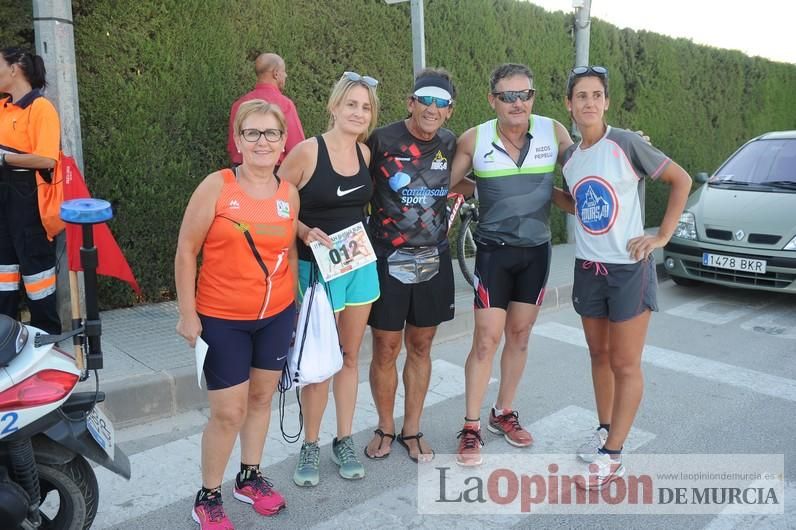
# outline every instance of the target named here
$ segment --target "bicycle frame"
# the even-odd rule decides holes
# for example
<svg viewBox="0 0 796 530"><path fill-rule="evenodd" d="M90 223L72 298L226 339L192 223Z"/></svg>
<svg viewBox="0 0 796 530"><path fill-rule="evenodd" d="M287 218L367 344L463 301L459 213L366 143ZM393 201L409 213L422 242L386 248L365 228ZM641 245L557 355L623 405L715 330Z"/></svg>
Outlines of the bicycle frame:
<svg viewBox="0 0 796 530"><path fill-rule="evenodd" d="M447 194L447 198L450 200L453 199L453 204L450 208L448 223L448 232L449 232L458 213L460 208L466 201L464 195L459 193L452 192Z"/></svg>

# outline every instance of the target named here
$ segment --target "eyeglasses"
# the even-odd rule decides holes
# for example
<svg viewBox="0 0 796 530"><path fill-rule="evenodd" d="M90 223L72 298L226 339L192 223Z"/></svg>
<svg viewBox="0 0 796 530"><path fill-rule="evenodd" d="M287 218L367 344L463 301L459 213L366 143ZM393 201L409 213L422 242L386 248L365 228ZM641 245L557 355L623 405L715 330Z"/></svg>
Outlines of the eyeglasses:
<svg viewBox="0 0 796 530"><path fill-rule="evenodd" d="M535 89L525 89L527 90L494 92L492 93L496 98L505 103L513 103L519 100L523 102L529 101L535 94Z"/></svg>
<svg viewBox="0 0 796 530"><path fill-rule="evenodd" d="M415 95L411 97L416 101L425 106L430 106L435 103L438 109L446 108L453 105L453 99L448 99L440 98L432 96L419 96Z"/></svg>
<svg viewBox="0 0 796 530"><path fill-rule="evenodd" d="M240 134L245 141L252 143L258 142L261 136L264 136L268 142L277 142L281 140L285 132L279 129L270 128L265 130L251 129L243 129Z"/></svg>
<svg viewBox="0 0 796 530"><path fill-rule="evenodd" d="M372 88L376 88L379 83L378 80L370 76L363 76L355 72L350 71L346 71L343 75L344 77L353 82L361 82Z"/></svg>
<svg viewBox="0 0 796 530"><path fill-rule="evenodd" d="M595 74L599 77L607 78L608 74L608 69L602 66L594 65L592 66L578 66L573 68L571 72L572 76L582 76L591 73Z"/></svg>

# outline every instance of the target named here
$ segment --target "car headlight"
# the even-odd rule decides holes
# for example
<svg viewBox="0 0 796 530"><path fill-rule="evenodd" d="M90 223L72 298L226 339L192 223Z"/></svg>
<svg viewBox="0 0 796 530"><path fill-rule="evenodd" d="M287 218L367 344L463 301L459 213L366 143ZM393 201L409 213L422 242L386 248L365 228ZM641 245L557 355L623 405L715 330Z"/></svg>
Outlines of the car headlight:
<svg viewBox="0 0 796 530"><path fill-rule="evenodd" d="M785 246L783 249L784 250L796 251L796 236L793 237Z"/></svg>
<svg viewBox="0 0 796 530"><path fill-rule="evenodd" d="M694 215L690 212L685 211L681 215L679 221L674 233L674 237L690 240L697 240L697 235Z"/></svg>

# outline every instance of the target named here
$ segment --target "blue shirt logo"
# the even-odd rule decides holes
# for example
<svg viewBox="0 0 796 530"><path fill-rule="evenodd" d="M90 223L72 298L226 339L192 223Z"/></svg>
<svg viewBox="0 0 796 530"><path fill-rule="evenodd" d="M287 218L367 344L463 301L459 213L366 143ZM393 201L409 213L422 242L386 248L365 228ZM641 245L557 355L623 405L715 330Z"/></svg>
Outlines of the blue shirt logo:
<svg viewBox="0 0 796 530"><path fill-rule="evenodd" d="M403 172L396 172L393 176L389 178L388 182L392 190L396 192L409 184L411 179L409 175Z"/></svg>
<svg viewBox="0 0 796 530"><path fill-rule="evenodd" d="M594 235L604 234L610 230L616 220L618 209L618 201L613 189L605 180L596 176L591 176L580 180L573 191L573 195L576 201L577 216L581 225L587 233Z"/></svg>

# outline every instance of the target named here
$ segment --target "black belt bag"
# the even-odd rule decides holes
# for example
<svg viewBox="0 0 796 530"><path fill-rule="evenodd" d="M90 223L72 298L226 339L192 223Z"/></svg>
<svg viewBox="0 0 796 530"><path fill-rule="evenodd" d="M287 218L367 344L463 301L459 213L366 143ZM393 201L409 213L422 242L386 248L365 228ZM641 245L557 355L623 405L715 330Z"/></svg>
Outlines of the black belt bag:
<svg viewBox="0 0 796 530"><path fill-rule="evenodd" d="M425 246L421 247L407 247L399 248L389 255L387 260L389 275L404 284L418 284L429 280L438 274L440 262L439 249L435 246Z"/></svg>

